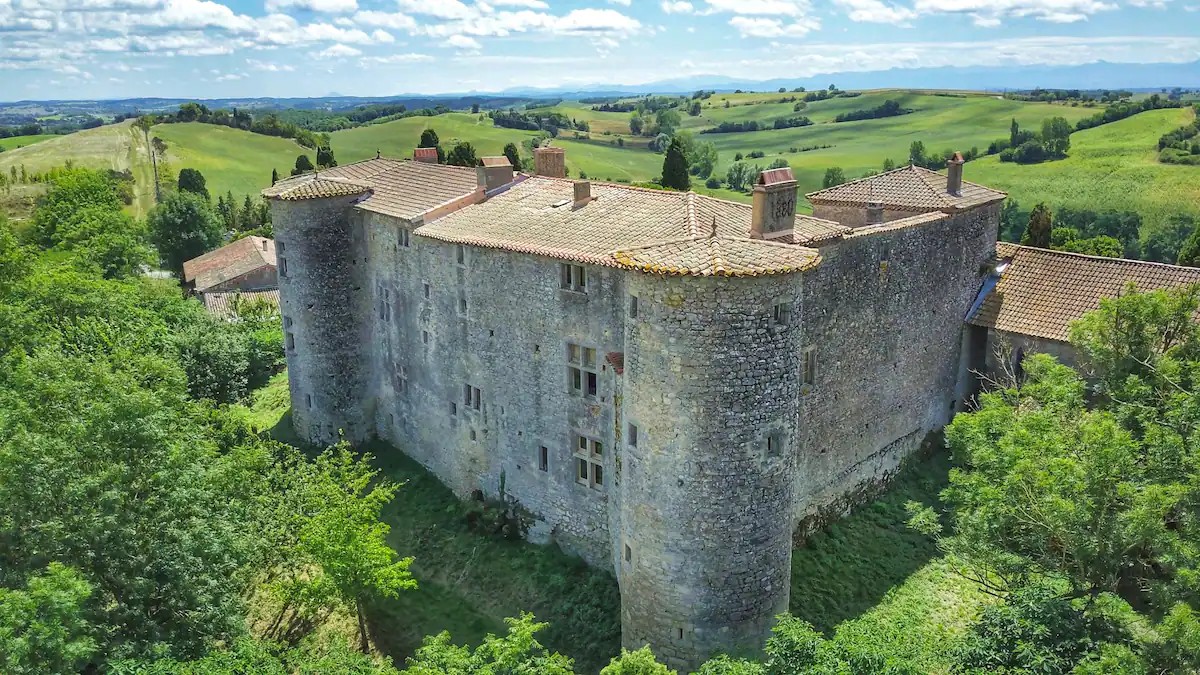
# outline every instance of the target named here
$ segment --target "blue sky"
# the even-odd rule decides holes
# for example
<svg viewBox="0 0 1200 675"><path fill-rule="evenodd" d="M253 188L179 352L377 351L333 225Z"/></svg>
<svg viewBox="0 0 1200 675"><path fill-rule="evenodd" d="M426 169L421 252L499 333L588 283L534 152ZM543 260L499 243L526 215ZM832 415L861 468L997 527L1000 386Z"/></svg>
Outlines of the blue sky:
<svg viewBox="0 0 1200 675"><path fill-rule="evenodd" d="M899 67L1073 65L1098 61L1148 63L1200 61L1200 0L519 0L0 0L0 100L63 98L303 96L496 91L515 86L568 86L600 83L631 84L701 74L764 79Z"/></svg>

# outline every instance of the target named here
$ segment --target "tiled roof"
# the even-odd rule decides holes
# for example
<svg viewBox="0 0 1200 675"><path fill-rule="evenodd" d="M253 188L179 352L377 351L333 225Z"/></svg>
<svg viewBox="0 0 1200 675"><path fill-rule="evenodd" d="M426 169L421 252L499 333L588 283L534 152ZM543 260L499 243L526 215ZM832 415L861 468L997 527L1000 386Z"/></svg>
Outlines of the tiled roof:
<svg viewBox="0 0 1200 675"><path fill-rule="evenodd" d="M1200 283L1200 269L1133 260L1106 258L1000 243L997 247L1000 278L979 307L968 319L969 323L998 330L1066 342L1070 323L1098 307L1101 299L1120 296L1131 281L1140 290L1170 289Z"/></svg>
<svg viewBox="0 0 1200 675"><path fill-rule="evenodd" d="M275 307L279 307L279 293L277 289L261 291L236 292L220 293L203 293L203 300L206 310L216 317L228 319L234 317L236 304L241 303L264 301Z"/></svg>
<svg viewBox="0 0 1200 675"><path fill-rule="evenodd" d="M365 193L371 188L367 185L338 178L332 178L324 174L304 174L279 181L274 185L262 191L264 197L283 200L298 200L350 196Z"/></svg>
<svg viewBox="0 0 1200 675"><path fill-rule="evenodd" d="M413 158L415 159L432 160L436 161L438 155L437 148L427 147L419 148L414 149Z"/></svg>
<svg viewBox="0 0 1200 675"><path fill-rule="evenodd" d="M264 266L276 266L275 241L255 236L248 236L185 262L183 266L185 281L192 282L195 290L201 292L218 284L243 275Z"/></svg>
<svg viewBox="0 0 1200 675"><path fill-rule="evenodd" d="M480 159L482 166L487 167L502 166L511 166L511 163L506 156L487 156Z"/></svg>
<svg viewBox="0 0 1200 675"><path fill-rule="evenodd" d="M947 192L947 179L945 175L916 166L908 166L850 182L806 195L811 203L863 207L872 202L880 203L885 209L921 211L965 209L1003 199L1007 194L963 180L959 195L953 195Z"/></svg>
<svg viewBox="0 0 1200 675"><path fill-rule="evenodd" d="M671 192L594 182L591 187L592 201L576 208L572 181L536 176L520 181L484 202L448 214L417 229L416 234L440 240L516 251L598 265L621 266L678 274L755 274L798 269L816 255L815 251L788 244L749 240L752 207L690 193ZM798 215L797 230L808 228L823 234L839 225Z"/></svg>
<svg viewBox="0 0 1200 675"><path fill-rule="evenodd" d="M285 199L340 196L370 192L369 196L357 204L358 208L410 220L415 219L434 209L472 194L477 190L478 182L474 168L452 166L413 161L378 158L322 170L317 173L286 179L263 191L264 196ZM312 194L317 188L305 189L300 186L308 183L322 183L321 189L331 193ZM348 191L333 195L334 186L356 186L354 193L347 187L341 188Z"/></svg>

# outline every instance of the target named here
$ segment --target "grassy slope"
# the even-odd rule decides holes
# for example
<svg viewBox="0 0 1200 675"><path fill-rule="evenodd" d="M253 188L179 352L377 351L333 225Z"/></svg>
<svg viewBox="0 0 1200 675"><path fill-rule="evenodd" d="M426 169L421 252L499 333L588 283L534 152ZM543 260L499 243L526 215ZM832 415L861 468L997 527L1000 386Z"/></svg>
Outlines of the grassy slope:
<svg viewBox="0 0 1200 675"><path fill-rule="evenodd" d="M130 168L129 148L133 141L130 131L131 122L123 122L50 138L30 145L0 153L0 170L8 172L11 166L25 166L29 172L42 172L64 164L68 160L81 167L125 170Z"/></svg>
<svg viewBox="0 0 1200 675"><path fill-rule="evenodd" d="M197 123L157 125L150 130L150 137L160 137L167 145L168 166L176 173L182 168L195 168L204 174L210 194L216 199L217 195L232 192L239 201L247 194L257 196L258 191L270 185L272 169L277 169L281 176L288 176L299 154L306 154L315 161L315 151L300 146L292 140L262 135L222 126Z"/></svg>
<svg viewBox="0 0 1200 675"><path fill-rule="evenodd" d="M384 517L392 527L391 542L400 553L417 557L412 569L421 587L371 609L373 641L400 663L429 634L449 629L456 642L478 643L486 633L503 630L502 619L527 609L552 625L544 635L546 644L575 658L581 672L594 672L619 650L619 597L615 579L551 548L484 537L466 529L463 506L433 476L392 448L374 447L378 465L389 478L404 483ZM984 597L947 569L931 540L906 529L903 504L910 499L932 504L946 481L949 463L942 455L911 466L884 497L818 533L793 554L791 611L829 634L869 631L886 637L890 649L929 672L947 672L947 656L968 623L985 603ZM253 423L284 441L292 442L286 374L280 374L255 395L252 407Z"/></svg>
<svg viewBox="0 0 1200 675"><path fill-rule="evenodd" d="M1152 228L1168 215L1182 211L1200 215L1200 167L1162 164L1157 161L1157 140L1164 133L1190 122L1195 116L1189 108L1146 112L1114 123L1072 134L1070 156L1064 160L1028 166L1000 162L993 156L969 163L964 170L967 179L1007 191L1026 209L1042 200L1053 206L1064 205L1080 208L1136 210Z"/></svg>
<svg viewBox="0 0 1200 675"><path fill-rule="evenodd" d="M432 128L437 132L441 145L448 151L457 140L464 140L473 144L479 156L500 155L506 142L518 143L533 136L533 132L494 127L489 119L481 122L476 115L460 113L450 113L434 117L411 117L384 123L334 132L330 143L339 162L344 163L375 157L377 151L388 157L410 158L424 128Z"/></svg>
<svg viewBox="0 0 1200 675"><path fill-rule="evenodd" d="M31 145L43 141L55 138L57 135L47 134L35 135L19 136L4 138L0 138L0 149L7 151Z"/></svg>

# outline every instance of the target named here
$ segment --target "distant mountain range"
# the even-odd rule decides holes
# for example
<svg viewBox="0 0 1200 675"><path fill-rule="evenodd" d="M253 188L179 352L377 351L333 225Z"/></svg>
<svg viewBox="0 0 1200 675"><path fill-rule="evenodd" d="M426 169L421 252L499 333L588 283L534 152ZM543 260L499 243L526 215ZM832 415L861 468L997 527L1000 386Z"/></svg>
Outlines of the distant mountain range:
<svg viewBox="0 0 1200 675"><path fill-rule="evenodd" d="M0 110L26 109L31 113L45 103L57 111L99 112L156 111L172 109L189 100L199 100L214 108L284 108L341 110L372 103L387 102L403 103L410 108L431 107L439 104L454 108L468 107L474 103L493 108L520 104L531 98L578 98L655 93L683 93L704 89L722 91L744 90L767 91L781 88L824 88L833 83L845 90L891 88L916 89L1004 90L1042 88L1156 90L1168 88L1200 89L1200 60L1187 63L1138 64L1099 62L1077 66L959 67L895 69L881 71L832 73L803 78L777 78L766 80L749 80L717 75L698 75L634 85L599 83L583 86L549 88L517 87L497 92L468 92L436 95L409 93L364 97L332 95L315 98L227 98L220 99L142 98L95 101L20 101L0 104Z"/></svg>

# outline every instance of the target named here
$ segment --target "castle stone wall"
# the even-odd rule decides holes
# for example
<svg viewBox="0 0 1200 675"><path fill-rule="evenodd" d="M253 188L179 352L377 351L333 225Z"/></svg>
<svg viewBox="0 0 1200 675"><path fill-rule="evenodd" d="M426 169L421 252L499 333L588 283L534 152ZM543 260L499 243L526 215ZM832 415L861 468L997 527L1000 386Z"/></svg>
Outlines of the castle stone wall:
<svg viewBox="0 0 1200 675"><path fill-rule="evenodd" d="M354 197L296 201L270 200L278 256L288 260L290 274L279 276L280 306L285 326L285 351L288 364L293 420L298 435L311 442L325 444L337 442L340 430L351 443L367 439L371 431L370 363L363 349L369 328L369 295L365 290L365 247L360 229L349 213Z"/></svg>
<svg viewBox="0 0 1200 675"><path fill-rule="evenodd" d="M622 597L623 643L630 650L648 644L673 667L694 668L715 649L760 649L776 614L788 609L798 385L797 376L802 309L799 275L729 279L657 276L630 272L628 288L638 299L638 316L626 322L625 423L638 426L638 446L623 445L619 478L622 508L619 531L622 559L618 565ZM789 325L778 325L773 319L773 307L780 302L789 304Z"/></svg>
<svg viewBox="0 0 1200 675"><path fill-rule="evenodd" d="M857 235L821 248L822 264L804 276L804 349L813 349L815 381L801 398L801 451L796 475L797 515L802 517L840 501L858 487L883 480L934 431L947 424L954 411L965 316L980 289L988 261L993 256L999 204L934 221Z"/></svg>

